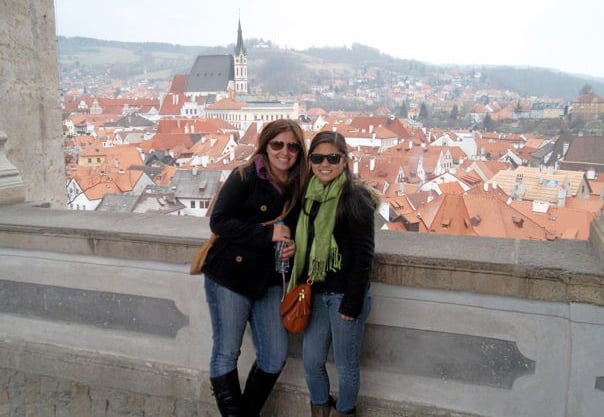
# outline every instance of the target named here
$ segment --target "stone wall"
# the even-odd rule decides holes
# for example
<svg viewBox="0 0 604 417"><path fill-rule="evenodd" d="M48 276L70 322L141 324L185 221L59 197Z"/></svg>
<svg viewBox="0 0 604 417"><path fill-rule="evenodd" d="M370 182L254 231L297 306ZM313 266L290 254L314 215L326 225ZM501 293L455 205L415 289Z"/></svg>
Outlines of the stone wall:
<svg viewBox="0 0 604 417"><path fill-rule="evenodd" d="M57 206L66 202L66 196L64 177L64 158L62 154L62 135L61 116L59 104L59 85L57 61L54 10L53 0L26 1L16 0L3 0L0 4L0 130L6 132L8 139L6 146L8 159L19 171L25 184L25 199L36 204L47 203Z"/></svg>
<svg viewBox="0 0 604 417"><path fill-rule="evenodd" d="M372 288L373 308L368 322L362 356L360 417L428 416L553 417L600 417L604 404L604 265L598 251L587 242L563 241L547 244L483 238L439 239L429 234L376 232L377 259ZM133 406L128 415L140 415L147 402L165 404L168 410L180 401L196 405L186 415L217 416L208 382L208 360L211 348L211 332L201 276L189 276L187 263L196 247L209 232L207 219L139 214L72 212L22 206L0 206L0 368L7 374L22 373L34 382L19 385L24 393L37 389L37 376L49 377L60 386L82 386L74 391L104 392L106 402ZM290 356L264 417L302 417L308 415L308 401L300 356L300 337L291 337ZM250 334L246 335L239 368L242 380L254 359ZM87 401L69 393L70 401ZM332 362L327 369L334 375Z"/></svg>
<svg viewBox="0 0 604 417"><path fill-rule="evenodd" d="M72 381L21 372L9 369L0 369L0 416L72 417L172 417L194 417L203 416L199 407L193 402L171 397L143 395L122 390L100 387L88 386Z"/></svg>

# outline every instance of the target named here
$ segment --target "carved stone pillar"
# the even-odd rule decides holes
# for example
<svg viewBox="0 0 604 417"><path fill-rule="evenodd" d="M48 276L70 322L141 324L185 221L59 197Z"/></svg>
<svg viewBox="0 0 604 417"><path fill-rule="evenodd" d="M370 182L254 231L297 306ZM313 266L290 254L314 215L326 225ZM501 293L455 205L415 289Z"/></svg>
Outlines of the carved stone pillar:
<svg viewBox="0 0 604 417"><path fill-rule="evenodd" d="M25 189L23 181L20 174L15 167L15 166L10 163L6 156L5 144L8 138L4 131L0 130L0 204L11 204L25 202Z"/></svg>

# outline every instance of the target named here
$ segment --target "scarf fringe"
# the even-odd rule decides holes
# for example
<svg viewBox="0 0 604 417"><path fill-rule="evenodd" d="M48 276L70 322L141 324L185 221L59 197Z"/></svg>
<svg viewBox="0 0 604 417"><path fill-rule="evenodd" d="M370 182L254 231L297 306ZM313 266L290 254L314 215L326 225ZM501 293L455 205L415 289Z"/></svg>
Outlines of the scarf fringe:
<svg viewBox="0 0 604 417"><path fill-rule="evenodd" d="M319 282L324 281L325 276L328 271L335 271L341 269L341 256L338 249L337 245L334 247L329 247L329 254L327 262L317 260L317 259L312 260L310 265L309 272L309 276L313 278L313 281Z"/></svg>

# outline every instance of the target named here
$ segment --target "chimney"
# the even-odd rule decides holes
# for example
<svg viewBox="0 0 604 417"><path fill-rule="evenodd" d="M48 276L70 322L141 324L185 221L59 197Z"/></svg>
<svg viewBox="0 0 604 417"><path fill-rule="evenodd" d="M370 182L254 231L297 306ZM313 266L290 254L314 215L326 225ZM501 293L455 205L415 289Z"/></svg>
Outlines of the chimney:
<svg viewBox="0 0 604 417"><path fill-rule="evenodd" d="M375 157L373 156L371 156L369 162L370 171L373 172L375 169Z"/></svg>
<svg viewBox="0 0 604 417"><path fill-rule="evenodd" d="M523 227L524 219L519 217L513 216L512 215L512 220L515 225L520 228L522 228Z"/></svg>
<svg viewBox="0 0 604 417"><path fill-rule="evenodd" d="M520 173L516 175L516 183L514 189L512 193L514 199L522 200L524 196L525 192L525 187L523 179L523 175L524 174Z"/></svg>
<svg viewBox="0 0 604 417"><path fill-rule="evenodd" d="M563 155L564 157L567 153L569 148L569 142L564 142L563 145Z"/></svg>
<svg viewBox="0 0 604 417"><path fill-rule="evenodd" d="M353 175L356 177L358 177L359 171L359 163L357 159L356 158L353 162Z"/></svg>
<svg viewBox="0 0 604 417"><path fill-rule="evenodd" d="M373 133L374 126L373 125L369 125L369 133Z"/></svg>
<svg viewBox="0 0 604 417"><path fill-rule="evenodd" d="M232 162L235 160L235 148L234 146L230 148L229 155L229 161Z"/></svg>
<svg viewBox="0 0 604 417"><path fill-rule="evenodd" d="M196 166L192 168L192 175L195 176L198 174L198 170Z"/></svg>
<svg viewBox="0 0 604 417"><path fill-rule="evenodd" d="M557 201L558 207L565 207L565 202L567 193L565 188L564 187L560 187L558 190L558 197Z"/></svg>

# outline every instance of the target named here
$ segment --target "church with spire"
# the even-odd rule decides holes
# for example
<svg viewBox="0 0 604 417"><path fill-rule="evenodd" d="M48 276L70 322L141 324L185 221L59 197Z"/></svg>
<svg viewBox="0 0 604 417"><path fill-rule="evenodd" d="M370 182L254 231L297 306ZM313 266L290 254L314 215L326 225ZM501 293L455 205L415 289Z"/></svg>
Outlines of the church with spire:
<svg viewBox="0 0 604 417"><path fill-rule="evenodd" d="M202 55L198 56L188 74L175 75L168 92L162 99L159 113L161 118L173 118L177 117L194 118L221 119L231 123L235 128L245 131L253 124L259 130L263 124L277 119L290 119L297 120L299 115L299 106L296 102L284 103L279 101L262 99L249 94L247 50L244 46L240 18L238 24L237 42L232 54Z"/></svg>
<svg viewBox="0 0 604 417"><path fill-rule="evenodd" d="M185 87L179 90L171 87L170 93L185 94L188 99L199 102L198 98L203 97L205 102L214 102L228 97L233 98L239 95L248 95L247 52L243 44L241 24L240 19L238 25L237 42L233 54L215 55L202 55L198 56L189 73L180 83Z"/></svg>
<svg viewBox="0 0 604 417"><path fill-rule="evenodd" d="M235 47L234 54L235 93L244 95L248 93L248 85L247 62L247 52L243 44L243 39L240 19L239 21L238 30L237 43Z"/></svg>

